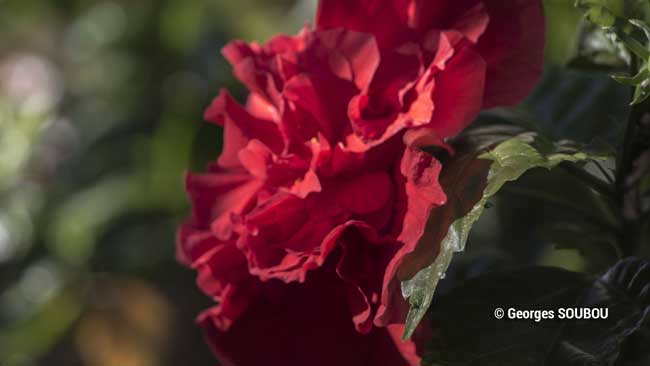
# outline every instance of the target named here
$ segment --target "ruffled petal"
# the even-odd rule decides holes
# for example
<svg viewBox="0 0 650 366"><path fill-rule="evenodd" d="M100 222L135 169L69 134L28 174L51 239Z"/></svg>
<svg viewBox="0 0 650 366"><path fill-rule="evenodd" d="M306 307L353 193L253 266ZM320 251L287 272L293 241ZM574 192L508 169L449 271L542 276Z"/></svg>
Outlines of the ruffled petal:
<svg viewBox="0 0 650 366"><path fill-rule="evenodd" d="M286 127L295 129L299 128L303 131L300 135L294 132L294 136L310 139L320 135L326 138L329 144L335 144L345 129L349 127L346 113L348 100L354 95L355 91L353 84L340 79L329 77L319 77L314 75L302 74L290 79L285 89L285 96L297 109L298 116L297 121L290 121L291 125ZM304 123L309 125L301 127Z"/></svg>
<svg viewBox="0 0 650 366"><path fill-rule="evenodd" d="M251 139L256 139L261 141L275 153L280 153L283 149L283 142L278 125L271 121L258 118L254 116L232 98L227 91L222 90L205 112L204 117L207 121L226 126L226 135L223 156L220 160L220 164L229 166L233 165L233 161L237 161L235 156L240 149Z"/></svg>
<svg viewBox="0 0 650 366"><path fill-rule="evenodd" d="M322 75L324 71L343 80L352 81L360 91L365 89L371 82L380 62L380 52L375 37L371 34L357 32L349 29L339 29L320 30L314 33L311 41L305 52L300 56L300 68L308 73L316 75Z"/></svg>
<svg viewBox="0 0 650 366"><path fill-rule="evenodd" d="M216 172L203 174L186 174L185 184L187 192L193 204L191 221L194 226L200 228L210 228L217 239L224 240L230 239L233 232L232 215L240 214L253 203L255 197L264 182L253 178L245 172Z"/></svg>
<svg viewBox="0 0 650 366"><path fill-rule="evenodd" d="M308 271L318 268L323 264L337 244L338 240L349 220L375 219L371 216L391 202L394 189L389 174L382 172L370 172L353 178L329 182L322 192L315 196L302 199L292 194L278 194L246 215L244 219L245 231L241 232L238 245L246 253L251 272L263 280L279 279L285 282L304 281Z"/></svg>
<svg viewBox="0 0 650 366"><path fill-rule="evenodd" d="M235 76L248 87L250 91L261 96L270 102L278 103L284 81L291 77L294 71L291 66L297 62L296 54L305 49L310 33L306 27L301 33L294 37L284 35L276 36L263 46L256 43L248 43L240 41L233 41L223 48L222 53L232 66Z"/></svg>
<svg viewBox="0 0 650 366"><path fill-rule="evenodd" d="M200 230L193 226L191 222L184 222L178 229L176 235L176 257L178 261L185 265L189 266L201 257L218 245L220 245L220 243L209 230Z"/></svg>

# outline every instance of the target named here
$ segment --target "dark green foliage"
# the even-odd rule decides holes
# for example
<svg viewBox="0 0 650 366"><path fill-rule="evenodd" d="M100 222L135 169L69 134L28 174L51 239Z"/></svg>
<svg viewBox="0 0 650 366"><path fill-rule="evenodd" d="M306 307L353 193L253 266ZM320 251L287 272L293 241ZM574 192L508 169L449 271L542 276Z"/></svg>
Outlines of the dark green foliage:
<svg viewBox="0 0 650 366"><path fill-rule="evenodd" d="M468 282L440 298L432 307L430 322L436 333L424 365L457 366L465 365L504 366L540 366L553 365L596 366L627 365L635 360L648 359L648 348L639 347L639 340L647 336L647 324L650 311L650 263L636 258L629 258L618 263L602 276L594 278L584 274L548 267L532 267L505 273L489 274ZM583 308L609 308L608 319L586 320L569 319L560 320L558 308ZM537 321L533 319L521 320L508 319L508 308L520 310L553 310L555 319ZM505 319L496 319L493 314L496 308L503 308L506 312Z"/></svg>

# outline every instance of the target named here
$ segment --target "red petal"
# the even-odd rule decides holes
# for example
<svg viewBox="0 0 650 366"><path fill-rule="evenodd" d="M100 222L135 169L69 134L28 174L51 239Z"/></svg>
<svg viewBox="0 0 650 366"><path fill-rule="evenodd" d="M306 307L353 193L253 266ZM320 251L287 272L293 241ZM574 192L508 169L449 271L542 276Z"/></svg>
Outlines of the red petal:
<svg viewBox="0 0 650 366"><path fill-rule="evenodd" d="M290 79L285 89L285 97L293 103L298 109L300 122L309 122L313 120L317 130L312 132L310 138L316 137L319 132L332 144L338 141L339 136L344 130L348 123L346 114L347 110L347 102L352 96L355 91L352 83L347 82L340 79L329 77L321 77L310 75L302 74Z"/></svg>
<svg viewBox="0 0 650 366"><path fill-rule="evenodd" d="M344 209L355 214L369 214L382 208L389 202L394 189L391 180L387 173L383 172L375 172L362 175L353 179L349 179L345 184L338 185L337 200L338 204Z"/></svg>
<svg viewBox="0 0 650 366"><path fill-rule="evenodd" d="M485 0L490 19L489 27L479 41L478 50L487 61L487 69L484 108L513 105L519 102L528 95L541 76L543 69L543 58L545 39L545 20L541 0Z"/></svg>
<svg viewBox="0 0 650 366"><path fill-rule="evenodd" d="M342 249L342 254L337 266L337 274L349 284L348 301L353 317L352 319L358 332L367 333L371 331L373 327L374 315L379 303L382 287L383 273L387 265L399 247L394 241L380 238L378 234L377 229L362 222L349 222L344 226L345 233L338 239Z"/></svg>
<svg viewBox="0 0 650 366"><path fill-rule="evenodd" d="M404 245L390 262L385 272L381 303L374 323L381 326L403 322L407 307L400 290L400 281L397 277L397 271L404 256L413 250L424 233L429 215L433 208L443 205L447 198L439 183L439 176L441 169L441 165L433 156L413 147L408 147L403 157L401 167L401 174L406 178L405 189L407 204L403 218L401 232L398 239Z"/></svg>
<svg viewBox="0 0 650 366"><path fill-rule="evenodd" d="M432 29L454 29L453 25L465 16L465 14L473 10L476 6L481 4L483 0L456 0L452 1L446 0L410 0L414 4L414 8L411 14L410 24L419 32L422 34ZM512 0L495 0L498 1L509 2Z"/></svg>
<svg viewBox="0 0 650 366"><path fill-rule="evenodd" d="M240 41L234 41L225 46L222 51L225 58L233 65L234 73L240 81L246 85L250 91L264 97L267 101L279 104L281 91L284 83L291 75L286 74L290 65L296 62L296 53L304 50L309 34L308 29L304 29L301 33L294 37L282 35L274 37L264 47L256 43L247 43Z"/></svg>
<svg viewBox="0 0 650 366"><path fill-rule="evenodd" d="M343 28L372 34L376 37L380 46L385 47L401 42L409 37L410 31L407 25L410 0L320 0L316 18L316 25L318 29Z"/></svg>
<svg viewBox="0 0 650 366"><path fill-rule="evenodd" d="M220 243L209 230L201 230L194 227L191 222L186 222L179 227L177 231L176 242L176 258L182 263L189 266Z"/></svg>
<svg viewBox="0 0 650 366"><path fill-rule="evenodd" d="M455 55L445 65L445 69L436 74L436 84L433 93L435 108L431 122L425 126L432 129L442 138L454 136L468 126L476 117L481 110L485 78L485 63L479 54L470 48L459 45Z"/></svg>
<svg viewBox="0 0 650 366"><path fill-rule="evenodd" d="M245 173L222 172L222 173L186 174L186 189L193 204L192 211L192 224L196 227L203 229L211 227L216 239L227 240L231 237L233 229L231 219L232 214L239 214L250 204L261 187L262 182L251 178L251 176Z"/></svg>
<svg viewBox="0 0 650 366"><path fill-rule="evenodd" d="M530 91L541 75L543 64L543 54L545 38L545 24L542 0L414 0L415 6L412 22L415 28L422 34L431 29L447 29L460 31L470 40L475 41L478 35L478 51L486 61L487 67L484 108L512 105L521 101ZM484 19L480 14L482 6L486 9L489 19L487 28L483 33Z"/></svg>
<svg viewBox="0 0 650 366"><path fill-rule="evenodd" d="M222 90L205 112L205 119L214 123L226 126L226 131L224 153L223 164L230 167L236 159L234 156L250 139L257 139L261 141L273 151L279 153L283 147L283 141L277 125L273 122L255 117L235 101L232 98L227 91ZM231 137L233 141L227 139Z"/></svg>
<svg viewBox="0 0 650 366"><path fill-rule="evenodd" d="M410 363L400 354L400 348L406 346L400 341L394 341L387 329L375 328L367 335L357 333L352 322L346 301L346 286L340 280L319 273L309 276L305 284L294 284L286 285L273 282L266 285L265 294L249 307L247 311L232 325L228 332L220 332L209 317L204 317L201 322L209 342L219 357L224 366L248 366L271 365L294 366L354 366L367 365L398 366L417 365L417 363Z"/></svg>

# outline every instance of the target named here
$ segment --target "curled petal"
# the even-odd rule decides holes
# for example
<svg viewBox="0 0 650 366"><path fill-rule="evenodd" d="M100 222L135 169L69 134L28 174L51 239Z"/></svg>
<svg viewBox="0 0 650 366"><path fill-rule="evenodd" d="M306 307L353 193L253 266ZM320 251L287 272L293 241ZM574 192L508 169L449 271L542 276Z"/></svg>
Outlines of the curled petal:
<svg viewBox="0 0 650 366"><path fill-rule="evenodd" d="M383 172L371 172L348 181L330 183L319 196L302 199L293 195L278 195L246 215L244 219L245 230L241 234L238 245L246 253L252 273L264 280L279 279L285 282L304 281L308 271L321 267L337 244L340 237L352 218L373 220L372 214L380 210L391 202L393 189L389 176Z"/></svg>
<svg viewBox="0 0 650 366"><path fill-rule="evenodd" d="M294 37L284 35L276 36L263 46L256 43L248 43L240 41L234 41L225 46L222 51L223 55L231 64L238 79L243 83L253 92L261 96L270 102L278 103L280 99L280 93L283 87L283 81L288 79L293 74L291 65L297 63L296 54L304 50L309 36L309 31L306 27L301 33Z"/></svg>
<svg viewBox="0 0 650 366"><path fill-rule="evenodd" d="M431 210L444 204L447 198L440 185L438 180L442 165L432 156L414 147L409 147L404 154L400 170L405 179L405 184L406 206L397 209L404 210L400 234L397 239L404 244L389 263L385 271L381 303L374 323L379 326L403 323L407 309L406 303L401 295L400 286L400 281L397 277L397 272L405 255L413 251L425 231L428 218Z"/></svg>
<svg viewBox="0 0 650 366"><path fill-rule="evenodd" d="M432 92L435 108L430 122L425 127L435 130L438 136L445 138L456 135L470 124L480 112L483 100L486 65L481 56L471 48L461 46L454 57L445 64L445 70L436 75L436 86Z"/></svg>
<svg viewBox="0 0 650 366"><path fill-rule="evenodd" d="M194 226L205 229L210 228L217 239L226 240L231 238L233 231L233 227L231 219L232 215L241 214L252 202L264 182L254 179L244 172L221 172L217 173L195 174L187 174L185 183L188 194L193 203L191 220Z"/></svg>
<svg viewBox="0 0 650 366"><path fill-rule="evenodd" d="M242 148L250 139L256 139L261 141L273 151L277 153L283 150L282 138L277 124L271 121L258 118L254 116L232 98L227 91L222 90L218 97L216 97L206 111L204 116L206 120L217 124L226 126L226 135L224 151L224 156L220 162L226 165L233 165L234 157L238 149Z"/></svg>
<svg viewBox="0 0 650 366"><path fill-rule="evenodd" d="M189 266L215 247L221 243L219 242L210 231L196 229L189 221L181 225L177 231L176 236L176 256L177 260L185 265Z"/></svg>

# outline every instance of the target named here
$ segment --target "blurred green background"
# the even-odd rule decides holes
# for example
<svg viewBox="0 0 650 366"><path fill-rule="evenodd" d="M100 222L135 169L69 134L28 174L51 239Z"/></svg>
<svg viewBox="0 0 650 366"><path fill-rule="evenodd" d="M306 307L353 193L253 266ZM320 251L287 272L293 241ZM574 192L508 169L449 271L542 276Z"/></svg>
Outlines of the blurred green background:
<svg viewBox="0 0 650 366"><path fill-rule="evenodd" d="M214 360L193 321L198 312L211 304L195 287L193 273L177 264L174 258L174 232L189 209L181 181L185 169L200 170L207 160L215 158L221 146L219 129L202 122L202 112L219 88L226 87L241 99L246 91L232 78L230 70L218 50L231 38L264 41L277 32L295 32L313 16L317 0L0 0L0 366L62 365L119 366L214 365ZM574 56L580 15L569 0L547 0L546 4L549 23L548 65L562 65ZM499 214L490 214L477 229L472 241L502 241L506 231L511 242L530 234L530 230L497 229ZM509 256L526 257L526 252L518 254L516 247ZM526 202L516 199L513 204L526 206ZM576 262L563 257L550 260ZM544 261L544 254L531 260Z"/></svg>

